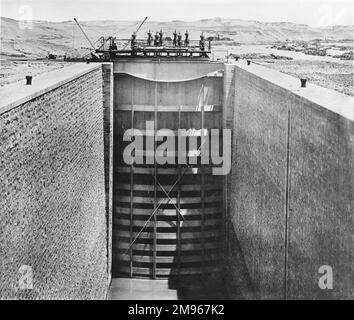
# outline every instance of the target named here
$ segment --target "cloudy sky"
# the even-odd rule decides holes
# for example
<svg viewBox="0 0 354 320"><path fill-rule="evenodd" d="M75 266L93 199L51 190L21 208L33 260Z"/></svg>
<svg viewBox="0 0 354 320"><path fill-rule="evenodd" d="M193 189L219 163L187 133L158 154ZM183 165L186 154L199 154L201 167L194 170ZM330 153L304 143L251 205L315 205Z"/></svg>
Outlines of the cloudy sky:
<svg viewBox="0 0 354 320"><path fill-rule="evenodd" d="M74 16L81 20L142 20L146 15L151 20L167 21L172 20L186 20L190 21L205 18L212 18L217 17L264 21L288 21L298 23L303 23L315 26L346 24L354 24L354 0L0 0L0 15L17 19L30 15L36 20L47 20L56 21L71 20Z"/></svg>

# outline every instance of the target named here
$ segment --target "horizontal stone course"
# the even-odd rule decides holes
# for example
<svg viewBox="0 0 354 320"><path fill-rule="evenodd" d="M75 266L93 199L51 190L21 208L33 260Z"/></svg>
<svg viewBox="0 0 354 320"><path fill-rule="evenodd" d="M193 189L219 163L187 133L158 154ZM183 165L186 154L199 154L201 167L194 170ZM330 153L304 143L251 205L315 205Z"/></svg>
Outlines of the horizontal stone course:
<svg viewBox="0 0 354 320"><path fill-rule="evenodd" d="M0 192L2 196L0 200L0 299L104 299L107 291L107 229L105 203L104 157L103 134L103 88L102 70L99 65L89 70L74 69L69 71L66 79L60 79L60 86L51 85L51 89L40 95L29 96L26 102L0 111ZM33 290L21 290L19 286L21 275L19 271L22 265L29 265L33 270Z"/></svg>

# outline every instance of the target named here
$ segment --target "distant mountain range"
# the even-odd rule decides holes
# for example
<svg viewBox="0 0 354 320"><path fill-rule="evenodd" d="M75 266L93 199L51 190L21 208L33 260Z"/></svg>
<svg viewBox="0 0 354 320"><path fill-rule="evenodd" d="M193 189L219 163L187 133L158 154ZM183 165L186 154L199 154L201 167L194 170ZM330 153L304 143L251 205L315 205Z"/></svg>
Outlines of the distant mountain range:
<svg viewBox="0 0 354 320"><path fill-rule="evenodd" d="M205 19L189 22L177 20L168 22L147 21L138 33L138 38L146 38L146 34L150 29L154 32L162 29L165 36L171 36L175 29L183 34L188 29L191 39L198 39L201 32L206 36L225 38L241 43L273 43L277 41L294 40L306 40L321 39L336 40L353 39L354 26L313 27L303 24L298 24L287 22L277 22L277 23L217 18L213 19ZM30 29L21 29L19 21L1 16L1 23L0 38L1 42L0 55L10 57L44 57L51 53L58 55L80 55L89 52L90 46L76 24L72 21L55 22L45 21L33 21ZM90 39L94 42L101 36L113 35L119 38L129 38L140 23L139 21L85 21L80 23Z"/></svg>

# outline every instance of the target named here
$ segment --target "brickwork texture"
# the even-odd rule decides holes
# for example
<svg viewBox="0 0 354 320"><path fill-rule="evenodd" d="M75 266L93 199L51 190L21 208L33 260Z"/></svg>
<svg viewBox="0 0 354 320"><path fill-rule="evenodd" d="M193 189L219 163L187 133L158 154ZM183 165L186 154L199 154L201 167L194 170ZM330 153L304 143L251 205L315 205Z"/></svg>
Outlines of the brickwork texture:
<svg viewBox="0 0 354 320"><path fill-rule="evenodd" d="M0 115L0 299L104 299L107 292L107 224L105 196L103 113L103 79L102 68L98 67L92 71ZM33 272L33 290L23 285L23 279L27 279L29 267Z"/></svg>
<svg viewBox="0 0 354 320"><path fill-rule="evenodd" d="M227 275L231 298L284 299L354 299L353 268L354 264L353 245L353 227L354 209L353 198L354 178L353 167L354 125L352 121L260 77L236 66L235 77L234 131L233 142L231 190L231 208L229 214L229 243ZM319 286L319 279L323 274L319 272L320 266L329 265L333 271L333 289L322 290Z"/></svg>
<svg viewBox="0 0 354 320"><path fill-rule="evenodd" d="M287 98L281 91L277 95L278 103L274 104L275 95L269 93L273 87L264 85L262 79L257 80L253 75L240 69L236 69L235 80L235 97L231 191L230 226L236 234L230 236L230 280L234 282L231 294L233 298L279 298L283 298L284 252L284 211L287 139L286 134L288 113L286 109Z"/></svg>

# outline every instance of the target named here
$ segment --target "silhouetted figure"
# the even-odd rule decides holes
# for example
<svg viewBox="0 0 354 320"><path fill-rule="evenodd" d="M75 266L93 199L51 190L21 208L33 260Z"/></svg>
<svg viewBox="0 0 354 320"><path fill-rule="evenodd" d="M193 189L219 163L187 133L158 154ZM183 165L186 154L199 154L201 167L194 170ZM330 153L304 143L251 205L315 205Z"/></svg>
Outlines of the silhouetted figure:
<svg viewBox="0 0 354 320"><path fill-rule="evenodd" d="M155 47L158 46L159 42L159 35L157 31L154 38L154 45Z"/></svg>
<svg viewBox="0 0 354 320"><path fill-rule="evenodd" d="M205 38L203 34L203 32L200 36L200 40L199 44L200 48L201 51L205 51Z"/></svg>
<svg viewBox="0 0 354 320"><path fill-rule="evenodd" d="M177 44L180 48L182 45L182 36L180 32L179 33L177 37Z"/></svg>
<svg viewBox="0 0 354 320"><path fill-rule="evenodd" d="M136 33L134 32L131 37L131 44L132 50L134 47L135 49L137 44L136 37Z"/></svg>
<svg viewBox="0 0 354 320"><path fill-rule="evenodd" d="M137 45L136 34L135 31L132 35L131 40L131 45L132 55L134 56L136 53Z"/></svg>
<svg viewBox="0 0 354 320"><path fill-rule="evenodd" d="M110 38L110 43L109 50L117 50L117 46L115 42L115 38L111 37Z"/></svg>
<svg viewBox="0 0 354 320"><path fill-rule="evenodd" d="M152 45L153 41L153 36L151 31L149 30L148 34L147 45L150 46Z"/></svg>
<svg viewBox="0 0 354 320"><path fill-rule="evenodd" d="M173 46L177 46L177 31L175 30L173 34Z"/></svg>
<svg viewBox="0 0 354 320"><path fill-rule="evenodd" d="M159 46L162 46L163 44L163 34L162 30L160 30L159 35Z"/></svg>
<svg viewBox="0 0 354 320"><path fill-rule="evenodd" d="M188 30L186 30L185 37L185 46L189 46L189 35Z"/></svg>

